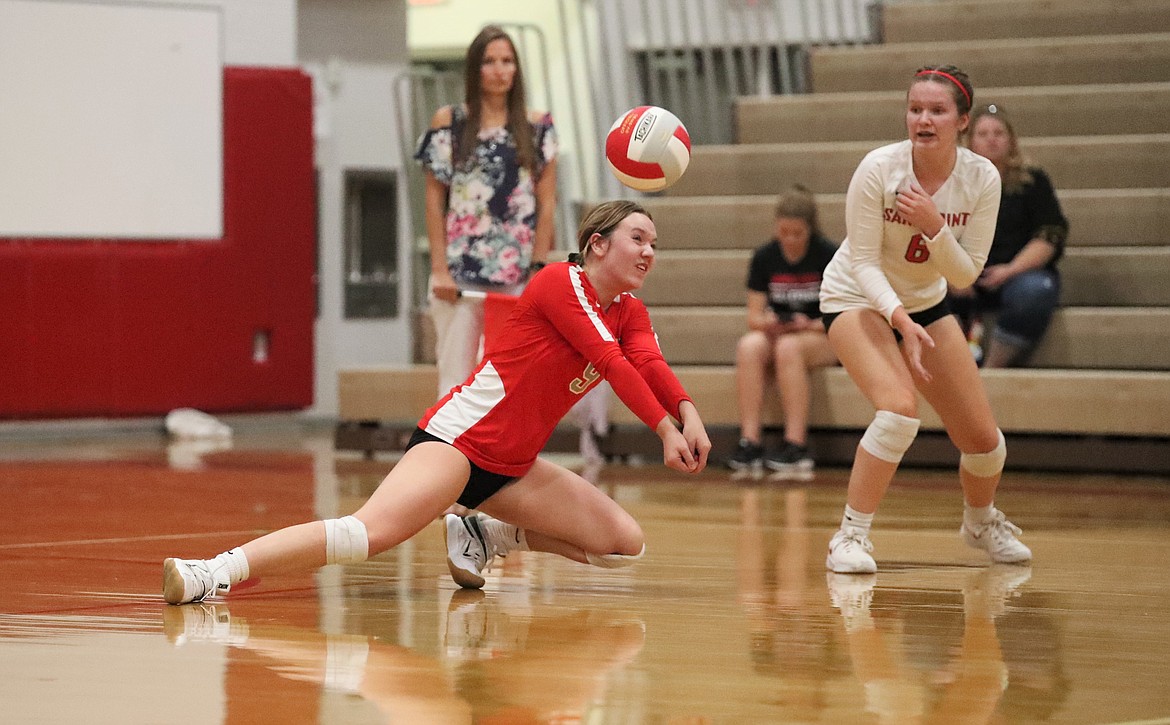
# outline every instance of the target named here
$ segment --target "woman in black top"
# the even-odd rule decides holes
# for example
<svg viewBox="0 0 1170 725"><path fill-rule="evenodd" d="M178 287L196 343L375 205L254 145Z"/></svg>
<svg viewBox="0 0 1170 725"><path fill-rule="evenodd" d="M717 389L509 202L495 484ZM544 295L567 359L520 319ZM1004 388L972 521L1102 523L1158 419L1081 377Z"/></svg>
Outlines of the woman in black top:
<svg viewBox="0 0 1170 725"><path fill-rule="evenodd" d="M815 198L804 186L795 186L780 195L774 213L775 237L754 251L747 277L747 321L749 330L738 342L736 356L737 399L740 422L740 443L727 464L734 470L757 470L766 467L792 478L810 478L815 464L807 445L811 389L810 372L815 368L838 364L829 344L819 306L819 292L823 273L837 248L820 233ZM784 419L784 444L778 451L766 452L763 443L761 418L764 393L769 374L775 379Z"/></svg>
<svg viewBox="0 0 1170 725"><path fill-rule="evenodd" d="M952 305L968 325L980 324L983 311L998 311L995 327L988 335L983 363L985 367L1009 367L1023 364L1044 334L1059 302L1060 280L1056 264L1062 254L1069 227L1049 178L1042 169L1027 162L1020 153L1016 133L1002 109L993 104L972 111L968 145L974 151L992 161L1000 172L1003 188L995 236L984 271L972 288L951 290Z"/></svg>

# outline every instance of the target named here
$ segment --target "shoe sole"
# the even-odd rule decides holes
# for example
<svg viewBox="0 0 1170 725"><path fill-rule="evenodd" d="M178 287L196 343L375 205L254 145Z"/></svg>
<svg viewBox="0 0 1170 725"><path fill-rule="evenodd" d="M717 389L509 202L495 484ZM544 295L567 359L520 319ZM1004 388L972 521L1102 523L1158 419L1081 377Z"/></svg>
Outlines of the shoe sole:
<svg viewBox="0 0 1170 725"><path fill-rule="evenodd" d="M177 605L184 604L185 587L185 583L174 558L167 558L164 562L163 585L163 591L164 599L168 604Z"/></svg>
<svg viewBox="0 0 1170 725"><path fill-rule="evenodd" d="M448 556L446 561L452 579L461 587L465 589L480 589L485 585L486 581L482 576L478 576L455 565L451 558ZM447 540L447 535L448 531L445 519L442 533L445 546L449 552L449 544Z"/></svg>
<svg viewBox="0 0 1170 725"><path fill-rule="evenodd" d="M831 572L839 574L867 575L876 573L876 561L873 568L839 568L835 566L830 555L826 559L826 569Z"/></svg>
<svg viewBox="0 0 1170 725"><path fill-rule="evenodd" d="M743 471L762 470L763 466L761 462L747 463L728 461L726 465L731 470L739 472Z"/></svg>
<svg viewBox="0 0 1170 725"><path fill-rule="evenodd" d="M814 471L815 463L811 461L803 461L792 464L765 461L765 466L771 470L780 473L805 473L812 474Z"/></svg>
<svg viewBox="0 0 1170 725"><path fill-rule="evenodd" d="M772 469L770 476L772 480L783 481L794 481L805 482L815 480L815 473L812 469L804 470L792 469L780 470Z"/></svg>

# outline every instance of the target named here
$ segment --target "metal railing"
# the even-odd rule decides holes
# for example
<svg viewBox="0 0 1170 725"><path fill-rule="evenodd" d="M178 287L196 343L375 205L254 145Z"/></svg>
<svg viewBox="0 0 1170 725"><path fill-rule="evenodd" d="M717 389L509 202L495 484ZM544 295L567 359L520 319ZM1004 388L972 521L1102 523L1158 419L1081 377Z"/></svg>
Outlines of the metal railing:
<svg viewBox="0 0 1170 725"><path fill-rule="evenodd" d="M809 48L820 45L853 45L876 42L878 1L870 0L583 0L561 0L562 5L576 4L582 13L592 12L597 19L592 36L580 42L600 49L601 58L590 62L597 71L589 74L595 126L603 130L628 108L641 104L662 106L680 116L695 144L722 144L735 142L734 103L737 97L807 93ZM592 196L621 196L631 194L607 173L598 173L598 187L590 189ZM581 148L582 162L605 169L599 142Z"/></svg>

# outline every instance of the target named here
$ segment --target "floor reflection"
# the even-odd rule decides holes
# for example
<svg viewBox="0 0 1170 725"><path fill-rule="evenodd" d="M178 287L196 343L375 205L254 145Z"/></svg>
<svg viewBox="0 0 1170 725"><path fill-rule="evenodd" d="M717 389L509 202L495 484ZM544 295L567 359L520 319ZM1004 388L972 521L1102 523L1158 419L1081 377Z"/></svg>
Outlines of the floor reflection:
<svg viewBox="0 0 1170 725"><path fill-rule="evenodd" d="M162 627L167 641L177 648L222 647L228 651L224 691L238 694L228 698L227 721L235 718L230 708L273 714L269 708L300 693L324 693L356 695L375 708L385 723L577 722L604 700L610 676L637 656L645 641L645 623L632 614L604 609L542 609L539 613L523 603L524 596L498 596L479 591L447 591L440 598L449 597L443 616L439 656L376 636L356 634L325 634L315 628L294 626L261 620L252 622L232 610L247 608L224 603L162 608ZM270 682L263 688L256 688L257 680Z"/></svg>
<svg viewBox="0 0 1170 725"><path fill-rule="evenodd" d="M274 577L207 604L171 608L160 603L160 562L177 548L215 553L248 534L356 508L394 461L338 457L327 438L237 437L229 449L169 448L162 439L106 448L99 441L54 452L44 445L28 460L0 444L0 719L6 722L589 723L1082 723L1157 721L1170 715L1170 613L1164 605L1170 584L1170 480L1012 475L1010 497L1037 555L1033 567L987 567L958 541L954 472L907 471L883 510L881 570L872 577L826 575L825 548L839 518L847 470L818 470L812 481L736 478L715 472L685 479L654 466L607 466L589 475L643 524L648 544L646 559L630 569L604 571L528 551L497 562L483 591L458 591L447 576L439 527L361 565L325 568L315 575Z"/></svg>

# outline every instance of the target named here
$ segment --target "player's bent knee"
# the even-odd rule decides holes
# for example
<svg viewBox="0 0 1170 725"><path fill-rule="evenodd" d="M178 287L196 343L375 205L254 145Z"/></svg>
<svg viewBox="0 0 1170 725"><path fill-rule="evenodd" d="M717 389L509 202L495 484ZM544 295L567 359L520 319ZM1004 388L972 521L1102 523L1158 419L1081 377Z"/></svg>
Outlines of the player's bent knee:
<svg viewBox="0 0 1170 725"><path fill-rule="evenodd" d="M598 555L586 552L586 558L589 563L595 566L612 569L615 568L621 568L633 565L644 556L645 550L645 545L643 544L640 551L635 555L612 554Z"/></svg>
<svg viewBox="0 0 1170 725"><path fill-rule="evenodd" d="M886 410L879 410L861 439L861 447L873 456L891 463L899 463L917 435L920 424L920 419L902 415Z"/></svg>
<svg viewBox="0 0 1170 725"><path fill-rule="evenodd" d="M975 476L987 478L999 474L1003 469L1006 458L1006 442L1001 430L997 429L998 442L995 448L989 452L972 454L963 453L960 458L960 464L962 468Z"/></svg>
<svg viewBox="0 0 1170 725"><path fill-rule="evenodd" d="M351 515L336 519L330 519L323 521L325 527L326 541L326 564L346 564L357 563L367 560L369 553L369 542L366 526L358 519Z"/></svg>

